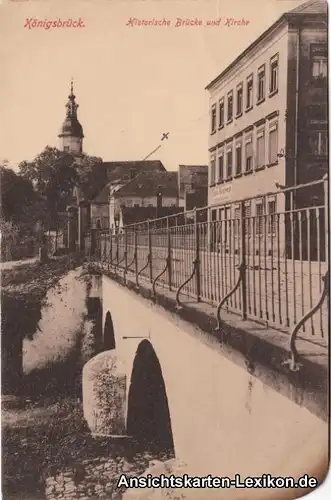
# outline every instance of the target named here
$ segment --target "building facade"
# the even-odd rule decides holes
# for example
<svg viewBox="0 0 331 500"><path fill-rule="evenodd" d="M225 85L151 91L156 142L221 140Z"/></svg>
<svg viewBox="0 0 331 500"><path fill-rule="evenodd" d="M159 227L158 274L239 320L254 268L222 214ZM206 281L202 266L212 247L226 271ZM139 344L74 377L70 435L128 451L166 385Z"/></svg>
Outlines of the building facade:
<svg viewBox="0 0 331 500"><path fill-rule="evenodd" d="M193 209L192 202L197 208L206 206L208 202L208 198L206 195L206 191L208 194L208 165L179 165L178 173L179 195L179 206L184 208L184 211Z"/></svg>
<svg viewBox="0 0 331 500"><path fill-rule="evenodd" d="M153 218L158 218L162 208L176 208L179 204L177 172L165 172L155 171L154 173L148 172L143 172L138 175L128 183L118 189L110 191L109 214L110 227L115 231L120 227L121 221L121 210L123 207L132 209L149 208L149 213L153 214Z"/></svg>
<svg viewBox="0 0 331 500"><path fill-rule="evenodd" d="M239 217L239 208L236 202L251 197L257 197L245 205L244 216L270 216L287 208L288 202L285 196L266 195L277 190L277 185L288 187L319 179L328 171L327 30L327 3L318 0L308 2L290 12L283 15L242 53L219 75L206 87L210 94L209 177L208 205L223 204L222 208L211 210L211 220L218 220ZM322 196L312 190L303 197L294 200L297 206L311 203L314 196Z"/></svg>

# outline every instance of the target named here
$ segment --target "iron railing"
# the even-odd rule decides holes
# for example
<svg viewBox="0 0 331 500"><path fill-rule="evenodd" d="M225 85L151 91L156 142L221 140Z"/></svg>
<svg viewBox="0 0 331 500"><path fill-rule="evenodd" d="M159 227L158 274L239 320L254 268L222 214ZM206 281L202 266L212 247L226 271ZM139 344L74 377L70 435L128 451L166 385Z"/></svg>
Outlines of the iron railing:
<svg viewBox="0 0 331 500"><path fill-rule="evenodd" d="M244 319L248 318L288 333L295 331L295 335L326 346L328 338L328 305L325 299L319 304L325 290L324 280L328 273L328 178L296 187L279 189L275 192L226 204L215 205L185 213L126 226L113 235L106 231L95 231L92 240L88 235L86 242L94 259L127 277L131 275L138 285L140 278L151 283L155 294L156 286L176 291L178 308L182 306L186 296L217 305L218 323L220 327L223 310L238 314Z"/></svg>

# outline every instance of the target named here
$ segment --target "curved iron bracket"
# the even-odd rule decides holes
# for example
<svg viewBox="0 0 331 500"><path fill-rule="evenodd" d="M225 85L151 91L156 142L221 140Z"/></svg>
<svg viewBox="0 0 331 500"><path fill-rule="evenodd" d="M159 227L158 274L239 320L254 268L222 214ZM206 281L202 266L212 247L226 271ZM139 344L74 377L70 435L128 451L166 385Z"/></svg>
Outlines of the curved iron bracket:
<svg viewBox="0 0 331 500"><path fill-rule="evenodd" d="M147 262L143 268L137 273L137 281L136 285L138 286L138 279L142 272L147 268L150 263L151 259L151 254L149 253L147 257Z"/></svg>
<svg viewBox="0 0 331 500"><path fill-rule="evenodd" d="M300 329L308 319L314 315L321 306L325 299L328 294L329 284L329 269L322 278L323 283L324 285L322 293L316 305L301 318L294 327L291 333L290 338L290 345L291 357L287 360L282 363L282 365L289 365L291 371L295 372L299 371L303 364L298 361L299 357L299 354L296 347L296 342L297 334Z"/></svg>
<svg viewBox="0 0 331 500"><path fill-rule="evenodd" d="M118 251L116 251L115 256L115 258L110 260L112 261L110 262L111 266L115 267L116 268L119 262L119 256Z"/></svg>
<svg viewBox="0 0 331 500"><path fill-rule="evenodd" d="M120 266L121 263L125 260L126 256L126 252L124 252L124 255L122 259L120 260L118 260L118 261L115 265L116 268Z"/></svg>
<svg viewBox="0 0 331 500"><path fill-rule="evenodd" d="M191 274L187 280L178 288L176 295L176 308L177 310L181 310L183 307L183 305L179 299L179 296L181 291L184 287L187 284L192 280L198 269L199 264L199 260L197 259L196 258L193 262L193 270Z"/></svg>
<svg viewBox="0 0 331 500"><path fill-rule="evenodd" d="M217 332L221 331L221 320L220 313L223 306L228 300L237 290L238 289L241 282L243 281L245 272L245 267L243 263L241 263L238 267L239 272L239 276L237 281L235 285L230 291L220 302L217 308L217 312L216 317L217 321L217 325L215 329Z"/></svg>
<svg viewBox="0 0 331 500"><path fill-rule="evenodd" d="M136 260L137 256L137 252L135 250L133 257L133 259L127 267L126 269L126 273L128 271L134 272L133 271L131 268L131 267Z"/></svg>
<svg viewBox="0 0 331 500"><path fill-rule="evenodd" d="M164 274L169 267L170 263L170 256L167 256L166 261L166 265L165 267L154 280L152 285L153 295L153 299L155 299L156 291L156 283L160 277Z"/></svg>

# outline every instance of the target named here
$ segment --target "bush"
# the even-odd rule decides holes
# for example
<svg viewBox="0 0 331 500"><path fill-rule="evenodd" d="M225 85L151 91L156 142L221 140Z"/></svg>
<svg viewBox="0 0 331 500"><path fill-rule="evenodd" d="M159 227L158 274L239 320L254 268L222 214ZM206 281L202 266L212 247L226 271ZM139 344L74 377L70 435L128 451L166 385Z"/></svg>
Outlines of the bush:
<svg viewBox="0 0 331 500"><path fill-rule="evenodd" d="M2 218L0 218L1 247L1 256L3 261L12 260L13 251L19 240L19 230L11 221L6 221Z"/></svg>

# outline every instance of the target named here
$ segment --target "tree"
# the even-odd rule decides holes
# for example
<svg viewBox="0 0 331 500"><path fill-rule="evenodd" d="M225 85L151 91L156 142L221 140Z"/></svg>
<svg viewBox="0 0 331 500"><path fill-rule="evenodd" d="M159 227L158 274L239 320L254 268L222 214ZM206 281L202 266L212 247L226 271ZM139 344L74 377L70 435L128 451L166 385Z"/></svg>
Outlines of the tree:
<svg viewBox="0 0 331 500"><path fill-rule="evenodd" d="M11 169L1 165L0 168L1 190L1 204L2 216L6 221L10 221L17 225L25 224L31 221L31 213L34 205L37 201L38 197L34 190L31 182L17 174Z"/></svg>
<svg viewBox="0 0 331 500"><path fill-rule="evenodd" d="M53 229L58 227L58 220L59 214L63 213L68 205L73 202L73 191L75 186L79 187L83 198L89 200L95 196L100 191L107 181L106 170L102 162L101 158L93 157L83 154L75 155L47 146L35 159L30 162L22 162L19 166L19 171L23 178L29 180L33 185L35 189L45 201L46 210L48 214L48 228Z"/></svg>

